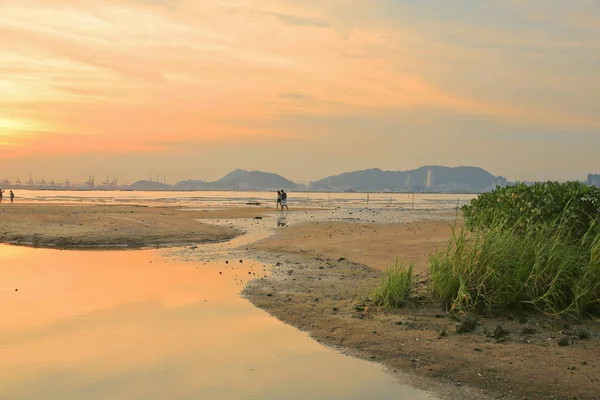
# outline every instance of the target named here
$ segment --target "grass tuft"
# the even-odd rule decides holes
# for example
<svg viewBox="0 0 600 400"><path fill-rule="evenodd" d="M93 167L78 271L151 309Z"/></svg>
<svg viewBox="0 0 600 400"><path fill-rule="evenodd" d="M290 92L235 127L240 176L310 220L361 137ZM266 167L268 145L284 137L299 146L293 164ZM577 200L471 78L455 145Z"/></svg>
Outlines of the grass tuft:
<svg viewBox="0 0 600 400"><path fill-rule="evenodd" d="M374 303L378 306L397 308L401 307L410 296L414 287L413 266L409 265L400 264L398 258L394 265L386 269L383 276L380 284L373 292L371 297Z"/></svg>
<svg viewBox="0 0 600 400"><path fill-rule="evenodd" d="M585 315L598 313L600 302L600 235L594 223L587 233L574 238L568 225L561 217L550 223L537 225L524 229L521 224L511 224L501 217L496 220L486 219L485 225L475 225L468 228L454 229L450 240L445 249L432 255L430 265L431 291L434 296L447 302L451 310L464 311L501 310L533 308L552 315L569 315L579 318Z"/></svg>

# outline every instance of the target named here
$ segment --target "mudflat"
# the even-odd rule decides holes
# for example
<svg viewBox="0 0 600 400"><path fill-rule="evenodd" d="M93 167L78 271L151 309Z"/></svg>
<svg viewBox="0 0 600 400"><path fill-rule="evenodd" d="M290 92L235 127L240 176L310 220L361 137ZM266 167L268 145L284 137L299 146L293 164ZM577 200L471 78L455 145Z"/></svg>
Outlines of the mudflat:
<svg viewBox="0 0 600 400"><path fill-rule="evenodd" d="M442 398L461 398L594 399L599 398L600 370L600 323L596 320L588 320L583 323L568 322L533 312L497 315L478 315L475 331L458 334L457 329L463 316L447 312L442 305L424 301L407 302L404 308L392 310L374 307L366 300L380 281L383 269L395 261L397 255L401 261L413 262L416 272L424 280L430 253L441 248L450 237L453 222L422 220L392 224L321 221L293 226L255 245L254 249L266 254L281 253L280 261L268 278L250 283L245 294L254 304L280 319L305 331L321 342L346 350L359 357L380 362L399 373L411 372L408 377L414 386L435 389L430 379L447 384L435 392L442 393ZM447 391L448 386L472 389L455 393Z"/></svg>
<svg viewBox="0 0 600 400"><path fill-rule="evenodd" d="M206 218L209 212L205 211L184 210L174 207L158 207L103 205L83 205L72 206L45 204L4 204L0 205L0 242L12 244L68 249L69 248L137 248L153 246L216 242L229 240L242 233L229 227L199 223L196 219ZM245 217L250 210L241 209L229 212L229 217Z"/></svg>

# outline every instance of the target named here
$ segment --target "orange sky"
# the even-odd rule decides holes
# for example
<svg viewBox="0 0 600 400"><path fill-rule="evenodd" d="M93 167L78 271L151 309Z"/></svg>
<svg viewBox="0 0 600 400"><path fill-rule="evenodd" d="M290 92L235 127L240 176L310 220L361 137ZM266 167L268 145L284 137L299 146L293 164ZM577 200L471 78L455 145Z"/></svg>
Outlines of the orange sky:
<svg viewBox="0 0 600 400"><path fill-rule="evenodd" d="M410 169L424 164L477 165L513 179L583 179L586 172L600 172L596 149L600 148L600 5L595 0L466 0L458 3L444 0L376 0L370 1L314 0L108 0L54 1L6 0L0 3L0 146L3 162L0 179L34 178L84 180L88 175L119 176L122 182L147 177L149 173L167 174L170 181L191 178L215 179L234 168L259 169L280 173L301 182L359 168Z"/></svg>

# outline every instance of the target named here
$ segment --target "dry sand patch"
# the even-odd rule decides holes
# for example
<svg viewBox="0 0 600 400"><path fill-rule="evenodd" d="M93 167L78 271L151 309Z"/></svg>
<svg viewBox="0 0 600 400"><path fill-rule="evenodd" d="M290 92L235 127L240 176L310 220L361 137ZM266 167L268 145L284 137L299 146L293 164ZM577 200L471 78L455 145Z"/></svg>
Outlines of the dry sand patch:
<svg viewBox="0 0 600 400"><path fill-rule="evenodd" d="M201 218L205 213L190 211L185 211L170 207L153 207L104 205L80 206L13 204L1 204L0 209L1 228L0 233L0 242L38 247L69 248L135 248L166 245L178 245L194 243L218 242L232 239L241 233L227 227L209 225L199 223L193 218Z"/></svg>

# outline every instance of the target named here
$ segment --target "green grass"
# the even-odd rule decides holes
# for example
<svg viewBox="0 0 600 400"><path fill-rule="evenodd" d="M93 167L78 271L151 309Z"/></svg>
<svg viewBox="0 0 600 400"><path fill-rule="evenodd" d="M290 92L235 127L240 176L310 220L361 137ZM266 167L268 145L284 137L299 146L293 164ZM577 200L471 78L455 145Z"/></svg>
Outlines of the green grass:
<svg viewBox="0 0 600 400"><path fill-rule="evenodd" d="M455 229L445 249L431 256L430 271L430 291L434 297L445 301L454 310L466 311L501 310L530 307L552 315L567 314L580 318L587 314L598 314L600 309L600 234L593 223L584 235L572 236L572 224L564 222L564 218L559 218L549 223L524 225L519 221L511 224L503 218L489 220L489 213L484 224L473 223L467 228Z"/></svg>
<svg viewBox="0 0 600 400"><path fill-rule="evenodd" d="M373 301L377 306L381 306L397 308L402 306L404 301L408 299L414 287L413 266L411 265L407 266L399 263L398 257L394 265L386 269L383 276L380 284L373 292L371 297Z"/></svg>

